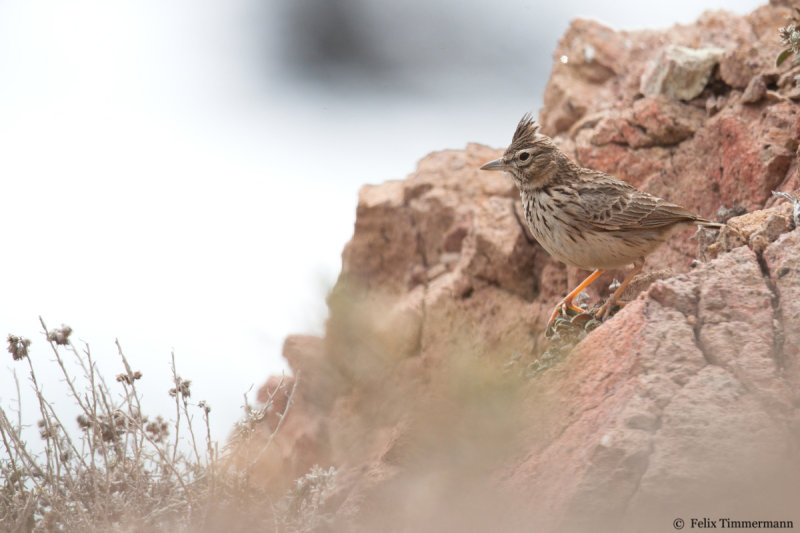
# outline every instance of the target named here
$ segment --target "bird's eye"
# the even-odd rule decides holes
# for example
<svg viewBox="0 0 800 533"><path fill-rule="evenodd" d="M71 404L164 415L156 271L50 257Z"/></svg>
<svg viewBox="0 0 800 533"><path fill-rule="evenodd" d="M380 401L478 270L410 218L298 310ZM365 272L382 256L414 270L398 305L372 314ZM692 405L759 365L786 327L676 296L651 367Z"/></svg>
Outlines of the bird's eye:
<svg viewBox="0 0 800 533"><path fill-rule="evenodd" d="M518 155L518 159L523 162L529 159L530 155L528 152L522 152Z"/></svg>

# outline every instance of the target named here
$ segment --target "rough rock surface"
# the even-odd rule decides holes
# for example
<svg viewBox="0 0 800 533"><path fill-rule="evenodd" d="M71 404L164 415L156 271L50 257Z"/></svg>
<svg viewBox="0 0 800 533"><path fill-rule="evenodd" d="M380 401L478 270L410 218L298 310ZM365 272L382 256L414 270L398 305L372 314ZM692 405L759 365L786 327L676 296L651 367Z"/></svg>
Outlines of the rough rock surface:
<svg viewBox="0 0 800 533"><path fill-rule="evenodd" d="M658 95L662 94L672 98L688 101L693 99L700 95L705 88L714 70L725 51L719 48L705 48L697 49L674 45L666 47L663 51L662 55L652 62L651 68L642 75L640 90L644 95Z"/></svg>
<svg viewBox="0 0 800 533"><path fill-rule="evenodd" d="M584 272L563 268L537 245L521 222L517 192L507 177L477 170L500 151L479 145L428 155L408 179L362 188L353 238L344 250L341 276L329 297L330 316L324 338L289 337L283 351L298 379L290 411L263 463L263 473L273 487L284 487L314 464L337 467L336 489L322 505L330 531L671 531L673 519L709 516L745 520L800 520L796 497L800 486L800 232L792 219L792 206L769 192L800 189L797 154L800 122L791 76L773 67L779 48L775 32L789 14L789 8L770 4L743 18L722 12L707 13L696 23L663 31L615 32L592 21L576 20L555 51L556 60L540 119L546 132L581 164L609 172L711 218L752 211L731 219L719 236L680 234L647 260L653 273L621 311L585 337L562 360L542 366L549 345L542 331L552 305ZM642 78L664 54L667 45L721 50L700 93L685 102L667 94L641 95ZM265 399L280 382L274 378L261 390Z"/></svg>

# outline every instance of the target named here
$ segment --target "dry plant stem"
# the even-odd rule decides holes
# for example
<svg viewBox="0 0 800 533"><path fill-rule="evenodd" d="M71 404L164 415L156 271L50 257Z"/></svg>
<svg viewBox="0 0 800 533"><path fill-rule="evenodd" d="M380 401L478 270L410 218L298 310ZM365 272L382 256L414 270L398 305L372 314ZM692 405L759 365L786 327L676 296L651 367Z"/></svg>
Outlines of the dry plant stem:
<svg viewBox="0 0 800 533"><path fill-rule="evenodd" d="M148 435L146 438L154 447L162 462L162 466L166 466L170 470L171 470L176 477L176 479L181 486L186 497L189 498L191 494L180 472L178 471L173 462L170 462L167 456ZM193 506L191 501L187 501L190 513Z"/></svg>
<svg viewBox="0 0 800 533"><path fill-rule="evenodd" d="M75 348L71 345L76 358L79 360L84 371L84 375L89 381L89 385L91 392L91 404L88 397L86 403L89 407L83 412L88 416L91 423L91 429L94 435L98 434L100 429L98 419L98 403L94 373L94 368L91 359L91 353L88 346L85 347L85 355L89 363L88 369ZM96 455L96 443L94 438L89 438L87 443L89 447L90 457L92 468L92 477L94 485L96 491L96 476L94 475L97 470ZM108 463L108 458L104 453L104 464L107 471Z"/></svg>
<svg viewBox="0 0 800 533"><path fill-rule="evenodd" d="M178 431L182 403L182 409L187 421L188 430L197 462L201 460L198 452L195 435L194 434L192 417L188 414L188 402L185 395L182 391L181 380L177 373L175 361L174 351L171 354L171 369L176 392L175 396L176 408L176 431L175 446L173 450L173 462L177 453L178 439Z"/></svg>
<svg viewBox="0 0 800 533"><path fill-rule="evenodd" d="M174 462L176 458L179 440L180 418L180 409L179 398L181 388L180 386L179 379L176 372L175 363L174 352L171 353L171 369L175 386L175 400L176 410L175 433L175 440L173 449L172 460Z"/></svg>
<svg viewBox="0 0 800 533"><path fill-rule="evenodd" d="M22 431L21 404L21 392L19 378L15 369L13 373L15 384L17 403L17 423L16 427L11 426L10 421L7 422L8 430L17 436L20 436ZM12 447L9 451L9 456L14 463L17 458L11 452Z"/></svg>
<svg viewBox="0 0 800 533"><path fill-rule="evenodd" d="M18 447L9 445L5 432L6 430L18 440L22 434L22 394L19 387L19 378L15 369L14 371L14 382L16 386L17 394L17 427L12 426L6 415L5 411L0 406L0 414L3 418L0 428L3 432L3 442L16 472L16 466L20 453ZM17 453L12 453L17 450ZM22 489L22 484L19 488Z"/></svg>
<svg viewBox="0 0 800 533"><path fill-rule="evenodd" d="M213 466L210 462L210 457L209 460L208 467L211 472L210 477L207 473L204 477L208 477L208 491L206 495L206 503L201 507L203 514L203 522L206 524L210 509L213 505L215 501L213 488L214 482ZM207 426L208 423L207 412L205 412L204 419ZM197 460L199 465L199 457Z"/></svg>
<svg viewBox="0 0 800 533"><path fill-rule="evenodd" d="M111 393L103 377L98 371L92 359L91 352L88 344L84 344L84 352L88 365L82 364L85 370L88 370L88 377L90 381L92 396L92 412L90 416L92 422L93 438L89 439L91 449L93 454L99 449L103 458L105 482L102 488L104 492L104 497L101 501L102 516L111 516L114 509L108 507L112 501L111 495L113 488L113 482L110 475L117 462L109 459L109 447L104 444L101 417L105 417L109 425L113 423L115 409L113 403L109 400ZM114 442L114 451L117 458L122 457L123 453L118 443ZM73 350L77 357L77 352L73 346ZM115 429L112 425L111 430Z"/></svg>
<svg viewBox="0 0 800 533"><path fill-rule="evenodd" d="M100 448L104 462L104 466L105 482L103 488L105 491L104 503L110 501L111 487L111 468L112 464L109 458L108 447L103 444L103 432L98 413L96 410L98 405L110 422L113 416L113 410L108 402L108 390L102 378L98 385L93 376L92 381L92 393L96 403L92 415L94 438L91 439L93 449ZM96 371L91 361L89 366L91 371L90 375L95 376ZM103 514L108 515L112 510L105 508ZM85 352L88 358L90 356L88 346Z"/></svg>
<svg viewBox="0 0 800 533"><path fill-rule="evenodd" d="M193 425L193 417L189 415L188 408L188 403L184 397L183 399L182 407L183 409L184 415L187 421L188 430L192 444L193 450L198 465L201 461L196 442Z"/></svg>
<svg viewBox="0 0 800 533"><path fill-rule="evenodd" d="M298 369L286 404L286 406L280 416L275 428L268 438L267 441L257 454L255 458L251 463L251 467L256 463L271 444L283 424L286 417L293 402L293 398L300 378L301 373ZM272 399L277 391L281 389L279 385L270 397L268 401L271 403ZM283 377L282 379L280 383L283 383Z"/></svg>
<svg viewBox="0 0 800 533"><path fill-rule="evenodd" d="M86 412L88 409L86 405L82 402L81 398L74 385L74 381L70 376L65 367L63 361L58 352L58 349L53 341L47 341L53 351L57 362L61 370L65 380L69 387L72 395L74 397L82 411ZM45 334L46 339L50 337L50 332L46 326L41 316L38 317Z"/></svg>
<svg viewBox="0 0 800 533"><path fill-rule="evenodd" d="M64 464L64 475L68 488L73 494L77 494L78 489L68 466ZM84 467L87 466L83 459L79 454L71 439L66 431L62 431L63 436L69 445L70 449L80 460ZM56 460L59 467L62 462L61 459L63 452L60 441L57 435L52 438L57 449ZM56 421L56 427L60 429L64 427L60 420L53 409L51 404L45 400L45 405L49 410L51 415ZM91 521L87 515L85 509L81 506L76 506L82 520L86 527L90 527ZM59 468L55 480L57 481L62 479Z"/></svg>
<svg viewBox="0 0 800 533"><path fill-rule="evenodd" d="M58 428L62 429L63 437L69 447L69 451L76 455L84 468L88 468L88 465L83 458L79 456L79 451L66 431L63 431L64 426L60 419L55 412L51 404L45 401L45 404L50 412L50 416L55 420ZM60 451L63 451L60 444L57 444ZM57 443L58 439L56 439Z"/></svg>
<svg viewBox="0 0 800 533"><path fill-rule="evenodd" d="M69 386L71 393L84 413L88 413L88 405L82 402L80 396L74 386L74 381L70 376L65 367L63 361L57 348L53 342L48 341L53 351L59 366L66 382ZM67 440L71 450L80 461L85 468L89 468L82 455L74 444L68 433L64 431L64 435ZM58 423L58 427L65 427L48 402L44 402L48 405L51 415ZM39 319L47 338L49 333L40 315Z"/></svg>
<svg viewBox="0 0 800 533"><path fill-rule="evenodd" d="M141 405L135 384L135 377L130 365L127 360L118 339L115 339L115 344L129 380L127 384L123 382L122 384L125 392L125 401L128 408L128 414L133 418L141 419ZM138 439L135 433L133 440L133 460L134 464L140 464L143 452L144 436L145 431L138 431ZM142 479L138 468L136 471L136 480L137 488L141 486ZM136 404L136 413L138 416L134 417L133 409L131 401L132 397ZM129 433L126 433L126 440L125 445L127 449ZM130 385L130 390L127 386Z"/></svg>
<svg viewBox="0 0 800 533"><path fill-rule="evenodd" d="M9 440L10 435L18 436L21 431L21 420L19 420L19 429L14 428L9 421L5 412L0 406L0 436L9 459L7 467L5 462L0 462L0 470L3 476L11 490L11 495L4 491L0 493L7 498L13 498L15 494L23 493L25 488L22 473L18 467L20 461L19 454L15 452L15 448ZM16 371L14 371L14 377L16 385L17 397L17 405L20 406L21 396ZM4 523L6 518L0 515L0 524ZM10 505L0 500L4 507L10 507ZM17 408L18 419L22 410ZM23 513L27 512L27 502L26 507Z"/></svg>
<svg viewBox="0 0 800 533"><path fill-rule="evenodd" d="M206 520L211 506L216 500L216 464L217 460L214 454L210 431L209 410L204 407L203 413L206 429L207 453L207 463L209 467L210 473L208 500L207 504L204 508L204 521Z"/></svg>
<svg viewBox="0 0 800 533"><path fill-rule="evenodd" d="M22 442L20 436L12 431L7 433L11 438L11 444L18 452L19 457L22 459L22 464L28 476L32 481L36 489L41 493L45 490L39 479L46 479L46 475L36 463L35 459L30 455L24 442ZM10 425L4 411L0 410L1 422L4 427Z"/></svg>
<svg viewBox="0 0 800 533"><path fill-rule="evenodd" d="M134 425L138 430L144 434L144 438L149 442L159 456L161 460L160 466L165 467L175 475L176 479L181 486L184 493L188 498L191 494L182 475L175 466L174 461L170 461L168 456L155 440L147 434L140 420L136 420L129 417L127 413L122 414L128 419L128 423ZM191 509L192 503L193 502L189 501L188 504Z"/></svg>
<svg viewBox="0 0 800 533"><path fill-rule="evenodd" d="M5 462L0 462L0 471L2 471L3 477L11 486L13 490L15 483L19 479L17 467L17 460L7 439L4 420L6 417L5 412L0 406L0 439L2 439L4 447L10 459L7 467Z"/></svg>
<svg viewBox="0 0 800 533"><path fill-rule="evenodd" d="M30 357L26 357L29 367L29 377L33 385L34 391L39 404L40 413L42 416L45 424L44 429L49 432L52 428L49 422L46 409L44 405L44 400ZM45 475L49 477L54 474L53 470L54 466L53 461L53 451L49 440L45 440L46 468Z"/></svg>
<svg viewBox="0 0 800 533"><path fill-rule="evenodd" d="M96 435L99 429L99 424L97 424L97 406L95 388L95 368L92 362L90 353L87 345L86 350L86 354L89 365L87 366L72 342L69 342L69 346L83 370L85 376L90 382L90 390L92 391L93 399L91 409L89 405L89 397L87 396L82 400L80 395L74 387L74 381L70 376L66 369L55 342L49 340L50 336L50 332L47 327L41 316L39 316L39 320L61 370L73 396L83 412L95 425L94 430ZM90 456L92 474L96 471L95 450L91 440L90 439L89 446L91 451ZM108 457L104 456L106 471L108 471ZM96 477L92 475L93 485L96 490ZM75 454L83 460L82 454Z"/></svg>
<svg viewBox="0 0 800 533"><path fill-rule="evenodd" d="M191 500L191 493L181 474L176 467L173 461L170 461L168 456L149 435L147 435L143 427L139 421L129 418L127 422L134 424L137 428L137 430L145 434L145 438L151 445L158 455L161 461L159 465L166 470L171 471L182 488L183 494L187 499L187 503L188 511L190 516L194 506ZM123 416L128 417L127 413L123 413Z"/></svg>
<svg viewBox="0 0 800 533"><path fill-rule="evenodd" d="M206 428L207 459L208 462L213 466L215 457L214 458L214 453L213 442L211 437L210 428L210 420L209 411L204 409L204 420Z"/></svg>
<svg viewBox="0 0 800 533"><path fill-rule="evenodd" d="M54 342L48 340L57 362L73 397L84 414L88 416L95 426L95 435L100 426L97 422L96 405L94 410L90 410L88 399L82 400L74 385L74 381L70 376L65 367L64 362L57 347ZM88 477L92 480L93 491L97 491L96 468L94 457L94 447L91 443L94 439L89 439L91 466L86 463L82 455L74 445L67 432L63 432L69 443L73 453L92 474ZM95 388L93 379L95 370L87 349L87 355L89 362L88 368L77 354L75 347L70 343L72 349L80 363L86 376L90 378L93 395ZM110 481L107 455L104 454L105 458L106 486L106 495L109 494ZM38 316L46 338L50 338L50 333L42 317ZM51 415L57 420L60 427L64 427L52 408L48 405ZM89 523L84 510L80 508L81 514L84 522ZM70 474L68 484L74 487L74 482ZM102 447L104 452L106 447Z"/></svg>
<svg viewBox="0 0 800 533"><path fill-rule="evenodd" d="M6 479L16 480L19 484L19 490L23 492L24 488L18 465L21 462L26 466L26 473L35 480L36 477L32 471L27 467L30 463L27 461L22 461L22 453L26 451L17 447L18 438L18 434L11 425L4 410L0 407L0 436L2 436L3 444L8 454L11 459L10 463L13 470L13 478L6 474ZM13 442L8 442L10 437Z"/></svg>
<svg viewBox="0 0 800 533"><path fill-rule="evenodd" d="M85 343L83 352L86 358L85 362L74 345L70 343L72 351L84 371L84 377L88 380L91 393L91 401L87 395L85 403L87 407L84 412L91 424L91 433L86 441L89 448L91 467L90 477L92 481L93 491L98 492L99 488L96 473L98 471L96 458L99 454L103 459L105 481L104 488L107 502L110 485L110 474L108 453L106 447L100 444L99 448L102 453L98 454L98 445L97 436L102 434L102 429L99 420L99 407L103 407L98 398L98 385L96 381L96 369L93 363L89 346Z"/></svg>
<svg viewBox="0 0 800 533"><path fill-rule="evenodd" d="M22 428L21 400L21 390L19 380L17 373L15 368L13 375L15 383L17 401L17 407L18 405L17 414L17 432L21 434Z"/></svg>

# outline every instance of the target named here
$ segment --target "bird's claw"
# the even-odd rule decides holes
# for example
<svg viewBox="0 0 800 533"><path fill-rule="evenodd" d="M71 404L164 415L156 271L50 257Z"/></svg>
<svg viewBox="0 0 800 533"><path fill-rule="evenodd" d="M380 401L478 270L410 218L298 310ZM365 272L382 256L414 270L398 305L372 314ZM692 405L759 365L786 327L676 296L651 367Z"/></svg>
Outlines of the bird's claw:
<svg viewBox="0 0 800 533"><path fill-rule="evenodd" d="M615 302L607 302L600 307L590 311L586 311L574 305L563 302L560 302L553 311L547 325L545 332L545 337L549 339L553 337L562 324L579 325L587 325L592 320L596 321L595 327L606 320L612 313L617 311L627 303L619 300Z"/></svg>
<svg viewBox="0 0 800 533"><path fill-rule="evenodd" d="M552 312L545 331L545 335L548 339L555 333L557 321L560 317L569 322L574 322L582 320L581 317L586 316L586 320L594 318L583 309L575 305L569 301L563 300L557 304Z"/></svg>
<svg viewBox="0 0 800 533"><path fill-rule="evenodd" d="M606 320L611 315L612 311L617 310L623 307L626 302L620 301L610 302L612 301L607 301L607 302L600 307L600 308L593 312L594 318L602 322Z"/></svg>
<svg viewBox="0 0 800 533"><path fill-rule="evenodd" d="M545 332L546 338L551 339L557 336L564 338L572 337L579 340L581 332L590 331L599 325L600 321L591 312L581 312L583 313L572 315L566 314L557 316L552 325L549 325Z"/></svg>

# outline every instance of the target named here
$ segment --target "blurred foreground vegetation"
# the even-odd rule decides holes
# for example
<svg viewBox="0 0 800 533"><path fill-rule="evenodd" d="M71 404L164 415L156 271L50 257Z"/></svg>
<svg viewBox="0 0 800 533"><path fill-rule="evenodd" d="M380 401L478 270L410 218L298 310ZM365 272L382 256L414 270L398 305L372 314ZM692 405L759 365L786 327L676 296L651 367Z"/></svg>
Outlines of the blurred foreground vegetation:
<svg viewBox="0 0 800 533"><path fill-rule="evenodd" d="M254 465L269 449L290 408L297 381L274 388L264 404L254 408L245 401L245 415L236 424L229 442L221 447L212 441L209 427L210 405L191 401L191 381L179 377L172 358L172 388L167 392L174 400L175 410L170 418L143 414L137 384L143 375L132 366L117 343L121 371L110 385L97 369L88 344L78 349L70 339L72 331L68 326L50 330L40 318L45 339L51 347L70 394L80 413L75 420L61 420L53 408L53 402L44 396L28 351L32 340L9 334L8 350L16 364L25 366L38 402L38 428L43 446L26 442L24 428L33 425L22 417L20 386L17 378L17 411L0 408L0 532L65 532L258 531L299 532L315 530L325 518L320 508L327 494L333 489L336 471L314 467L286 493L274 494L267 489L268 481L254 474ZM68 358L76 360L83 375L72 375L65 363ZM278 394L285 394L283 412L274 412ZM203 422L195 425L195 416Z"/></svg>

